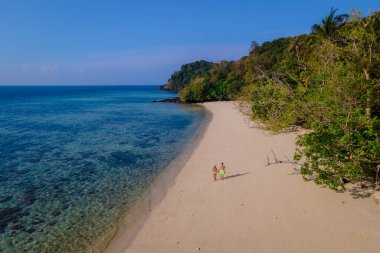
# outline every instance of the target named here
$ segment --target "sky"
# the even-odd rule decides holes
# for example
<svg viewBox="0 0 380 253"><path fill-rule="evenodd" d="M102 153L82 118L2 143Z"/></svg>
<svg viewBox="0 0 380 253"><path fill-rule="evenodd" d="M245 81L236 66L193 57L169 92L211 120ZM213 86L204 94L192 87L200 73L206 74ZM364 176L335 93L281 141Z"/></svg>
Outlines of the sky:
<svg viewBox="0 0 380 253"><path fill-rule="evenodd" d="M205 60L217 62L223 60L236 60L247 54L252 41L262 42L288 36L309 33L312 25L321 22L321 18L327 14L332 6L338 9L338 14L347 13L353 8L362 10L364 15L380 9L380 2L375 0L208 0L45 0L0 0L0 85L131 85L164 84L175 70L179 69L183 64L198 60Z"/></svg>

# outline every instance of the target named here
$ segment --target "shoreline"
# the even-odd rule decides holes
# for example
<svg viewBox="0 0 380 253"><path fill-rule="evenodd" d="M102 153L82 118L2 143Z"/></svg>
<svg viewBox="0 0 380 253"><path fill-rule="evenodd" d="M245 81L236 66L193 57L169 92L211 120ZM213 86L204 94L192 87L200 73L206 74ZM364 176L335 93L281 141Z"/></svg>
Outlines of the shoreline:
<svg viewBox="0 0 380 253"><path fill-rule="evenodd" d="M101 240L100 252L106 253L117 252L124 252L135 238L138 233L150 215L152 210L165 196L169 188L175 184L176 178L183 168L186 163L190 158L193 152L200 143L212 118L212 113L202 105L196 105L202 107L205 112L205 118L200 126L198 126L193 138L188 141L175 159L171 161L167 167L163 169L161 173L154 180L146 191L132 206L116 225L111 237Z"/></svg>
<svg viewBox="0 0 380 253"><path fill-rule="evenodd" d="M153 208L129 245L127 249L114 247L109 253L132 252L203 252L255 252L264 253L281 252L288 253L315 252L378 253L380 236L380 213L372 198L359 197L354 188L342 194L317 185L313 182L305 182L294 165L285 163L266 166L267 156L273 160L272 149L278 158L291 157L295 148L295 140L298 133L283 133L274 135L266 131L249 127L249 122L236 108L233 102L215 102L203 104L212 113L212 117L198 146L193 150L190 158L180 170L173 185L169 187L163 199ZM225 180L212 181L211 169L214 164L218 165L223 161L226 166Z"/></svg>

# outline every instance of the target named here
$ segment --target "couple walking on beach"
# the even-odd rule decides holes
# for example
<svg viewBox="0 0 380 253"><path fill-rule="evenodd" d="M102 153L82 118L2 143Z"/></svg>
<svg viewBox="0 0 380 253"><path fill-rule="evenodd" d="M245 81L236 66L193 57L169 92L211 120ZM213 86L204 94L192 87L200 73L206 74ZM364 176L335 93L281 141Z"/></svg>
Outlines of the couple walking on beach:
<svg viewBox="0 0 380 253"><path fill-rule="evenodd" d="M217 176L218 172L220 175L220 179L223 180L224 180L225 171L225 167L223 161L218 169L215 164L212 170L212 174L215 182L217 180Z"/></svg>

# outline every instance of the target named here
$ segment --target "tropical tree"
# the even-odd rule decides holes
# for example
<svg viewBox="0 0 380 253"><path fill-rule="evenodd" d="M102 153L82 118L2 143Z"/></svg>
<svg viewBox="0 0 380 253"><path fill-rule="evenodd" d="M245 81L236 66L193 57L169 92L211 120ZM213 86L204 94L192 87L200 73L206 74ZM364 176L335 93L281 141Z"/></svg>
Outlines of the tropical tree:
<svg viewBox="0 0 380 253"><path fill-rule="evenodd" d="M348 17L348 15L347 14L335 15L337 10L332 7L329 14L324 18L322 20L322 24L314 24L312 27L312 33L320 37L325 38L329 38L333 36L336 32L337 28L343 24Z"/></svg>
<svg viewBox="0 0 380 253"><path fill-rule="evenodd" d="M301 172L305 179L312 179L317 183L327 185L333 189L344 190L347 180L353 182L368 180L379 183L380 175L380 11L363 18L360 13L353 11L351 15L336 15L336 11L332 8L321 24L314 25L312 34L277 39L259 44L253 42L248 55L235 62L224 61L217 63L198 62L185 65L168 81L172 87L179 87L181 99L186 102L194 102L235 99L241 99L242 110L251 116L257 126L276 131L285 131L300 125L310 130L298 138L296 153L294 159L302 163Z"/></svg>

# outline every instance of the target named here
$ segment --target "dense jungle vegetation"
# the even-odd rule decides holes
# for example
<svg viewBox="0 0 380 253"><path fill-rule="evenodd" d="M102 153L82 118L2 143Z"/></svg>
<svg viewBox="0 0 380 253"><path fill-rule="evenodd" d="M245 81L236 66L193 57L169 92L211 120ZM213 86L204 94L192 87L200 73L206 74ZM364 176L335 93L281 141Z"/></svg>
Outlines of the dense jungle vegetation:
<svg viewBox="0 0 380 253"><path fill-rule="evenodd" d="M245 109L249 108L250 117L261 126L273 131L284 131L299 126L309 129L308 133L298 138L297 149L294 159L302 162L301 172L305 179L313 178L316 183L326 185L333 189L344 190L344 181L356 182L364 180L376 183L379 181L380 157L380 19L380 11L363 18L360 11L354 11L349 15L336 15L336 10L331 9L330 13L322 19L322 23L312 26L311 33L293 37L281 38L260 44L253 42L249 54L236 61L224 61L217 63L200 61L184 65L180 70L172 75L165 88L179 91L181 100L185 102L194 102L224 100L240 100Z"/></svg>

